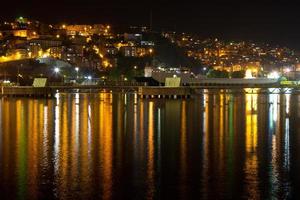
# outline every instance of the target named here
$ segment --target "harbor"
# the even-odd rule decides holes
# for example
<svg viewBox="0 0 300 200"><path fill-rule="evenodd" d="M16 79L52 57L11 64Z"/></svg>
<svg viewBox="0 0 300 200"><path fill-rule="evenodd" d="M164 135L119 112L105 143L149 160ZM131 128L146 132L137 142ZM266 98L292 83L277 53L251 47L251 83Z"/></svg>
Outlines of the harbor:
<svg viewBox="0 0 300 200"><path fill-rule="evenodd" d="M223 90L224 91L229 92L240 91L238 92L244 91L244 93L274 93L278 94L283 93L299 93L300 86L296 85L292 85L288 86L284 85L266 85L262 84L248 85L208 85L202 84L204 85L180 86L176 87L156 86L124 86L100 85L80 86L82 85L74 86L47 86L43 87L25 86L1 86L1 91L0 95L7 98L16 97L43 98L54 98L56 93L95 93L106 92L129 93L137 93L139 98L146 99L185 99L193 97L191 96L199 95L205 93L207 89L211 91L215 90L219 92Z"/></svg>

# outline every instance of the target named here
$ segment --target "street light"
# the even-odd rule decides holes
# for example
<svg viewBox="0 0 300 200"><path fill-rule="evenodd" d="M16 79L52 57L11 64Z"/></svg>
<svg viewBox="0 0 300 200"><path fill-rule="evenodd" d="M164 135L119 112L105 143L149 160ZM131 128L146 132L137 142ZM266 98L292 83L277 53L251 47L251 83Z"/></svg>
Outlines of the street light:
<svg viewBox="0 0 300 200"><path fill-rule="evenodd" d="M60 68L56 67L55 66L54 71L56 75L57 76L60 71ZM64 76L63 74L62 79L61 81L64 82Z"/></svg>
<svg viewBox="0 0 300 200"><path fill-rule="evenodd" d="M19 67L20 67L18 64L17 73L17 83L19 86L20 82L19 84L20 71ZM21 68L23 65L24 64L21 64Z"/></svg>
<svg viewBox="0 0 300 200"><path fill-rule="evenodd" d="M272 79L279 79L280 78L280 74L276 71L272 71L274 72L269 73L267 77L267 78Z"/></svg>
<svg viewBox="0 0 300 200"><path fill-rule="evenodd" d="M59 73L60 69L57 67L55 67L54 70L55 73Z"/></svg>
<svg viewBox="0 0 300 200"><path fill-rule="evenodd" d="M80 68L76 67L75 70L77 74L76 78L78 79L78 75L79 69Z"/></svg>

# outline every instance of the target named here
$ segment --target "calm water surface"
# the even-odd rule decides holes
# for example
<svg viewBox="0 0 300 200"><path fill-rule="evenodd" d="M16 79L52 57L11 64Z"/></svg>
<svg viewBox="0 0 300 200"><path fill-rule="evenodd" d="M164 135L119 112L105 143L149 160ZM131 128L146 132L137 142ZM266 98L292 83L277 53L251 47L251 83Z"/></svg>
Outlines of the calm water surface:
<svg viewBox="0 0 300 200"><path fill-rule="evenodd" d="M89 94L61 94L52 100L20 98L21 99L0 99L0 199L156 199L299 199L300 189L300 96L295 94L263 94L225 93L221 91L206 91L207 93L188 100L141 100L134 94L109 93Z"/></svg>

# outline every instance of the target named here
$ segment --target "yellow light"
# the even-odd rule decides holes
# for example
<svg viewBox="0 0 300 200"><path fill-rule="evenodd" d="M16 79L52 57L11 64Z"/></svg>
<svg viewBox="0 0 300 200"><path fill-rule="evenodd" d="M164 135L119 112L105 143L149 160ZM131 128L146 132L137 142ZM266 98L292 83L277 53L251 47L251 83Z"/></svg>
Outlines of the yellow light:
<svg viewBox="0 0 300 200"><path fill-rule="evenodd" d="M38 56L41 57L42 57L43 53L43 51L41 50L38 51Z"/></svg>
<svg viewBox="0 0 300 200"><path fill-rule="evenodd" d="M21 55L18 51L15 56L16 61L17 60L21 59Z"/></svg>
<svg viewBox="0 0 300 200"><path fill-rule="evenodd" d="M91 41L92 40L91 37L87 37L86 40L87 43Z"/></svg>
<svg viewBox="0 0 300 200"><path fill-rule="evenodd" d="M252 73L253 72L249 69L247 69L245 75L245 79L252 79L253 78Z"/></svg>
<svg viewBox="0 0 300 200"><path fill-rule="evenodd" d="M105 68L113 66L108 62L110 61L104 60L102 63L102 64Z"/></svg>
<svg viewBox="0 0 300 200"><path fill-rule="evenodd" d="M48 50L46 53L45 51L42 55L42 58L46 58L50 56L50 54Z"/></svg>
<svg viewBox="0 0 300 200"><path fill-rule="evenodd" d="M56 38L60 38L60 35L58 34L57 33Z"/></svg>
<svg viewBox="0 0 300 200"><path fill-rule="evenodd" d="M123 45L122 43L118 43L116 46L119 51L120 49Z"/></svg>

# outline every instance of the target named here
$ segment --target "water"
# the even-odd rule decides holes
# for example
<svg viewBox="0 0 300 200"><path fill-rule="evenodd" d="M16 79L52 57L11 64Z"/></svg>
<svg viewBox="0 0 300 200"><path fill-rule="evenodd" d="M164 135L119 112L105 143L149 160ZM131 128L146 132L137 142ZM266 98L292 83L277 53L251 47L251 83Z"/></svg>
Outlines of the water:
<svg viewBox="0 0 300 200"><path fill-rule="evenodd" d="M189 100L140 100L133 94L110 93L90 94L60 94L53 100L20 98L0 100L0 199L170 199L283 199L299 197L300 171L300 96L292 94L259 94L229 93L206 91L207 93Z"/></svg>

